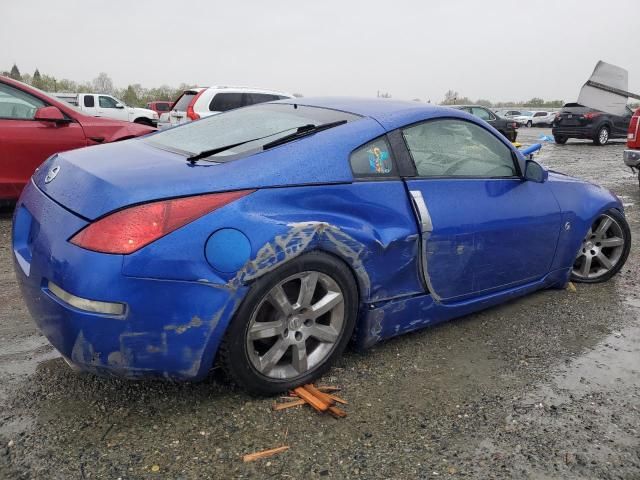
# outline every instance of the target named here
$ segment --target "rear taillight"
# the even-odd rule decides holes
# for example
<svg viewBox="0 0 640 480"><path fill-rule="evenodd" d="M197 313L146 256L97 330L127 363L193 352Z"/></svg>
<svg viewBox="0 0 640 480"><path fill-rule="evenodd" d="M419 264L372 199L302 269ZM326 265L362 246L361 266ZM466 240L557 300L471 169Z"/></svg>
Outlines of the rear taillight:
<svg viewBox="0 0 640 480"><path fill-rule="evenodd" d="M597 117L601 115L601 112L588 112L583 115L585 119L591 120L592 119Z"/></svg>
<svg viewBox="0 0 640 480"><path fill-rule="evenodd" d="M197 120L201 118L199 114L195 112L194 108L195 104L199 98L204 92L207 89L202 89L195 95L189 104L186 110L186 114L189 119L193 120Z"/></svg>
<svg viewBox="0 0 640 480"><path fill-rule="evenodd" d="M82 229L70 239L71 243L83 248L94 251L113 254L129 254L210 212L253 192L253 190L239 191L193 196L153 202L127 208L108 215Z"/></svg>
<svg viewBox="0 0 640 480"><path fill-rule="evenodd" d="M632 118L629 125L627 139L631 142L635 141L639 139L638 135L640 128L640 115L637 111Z"/></svg>

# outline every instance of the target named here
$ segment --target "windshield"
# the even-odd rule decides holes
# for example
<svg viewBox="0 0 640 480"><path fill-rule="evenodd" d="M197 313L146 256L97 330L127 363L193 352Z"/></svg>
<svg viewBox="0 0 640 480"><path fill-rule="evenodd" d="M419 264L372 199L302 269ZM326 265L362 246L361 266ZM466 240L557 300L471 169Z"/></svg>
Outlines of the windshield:
<svg viewBox="0 0 640 480"><path fill-rule="evenodd" d="M207 150L215 149L244 142L249 142L223 151L211 156L218 162L231 160L241 154L254 150L259 150L264 145L294 132L301 126L325 124L338 121L351 121L361 118L356 115L329 109L288 104L259 104L252 106L238 109L216 115L155 134L144 141L156 147L166 149L191 156Z"/></svg>

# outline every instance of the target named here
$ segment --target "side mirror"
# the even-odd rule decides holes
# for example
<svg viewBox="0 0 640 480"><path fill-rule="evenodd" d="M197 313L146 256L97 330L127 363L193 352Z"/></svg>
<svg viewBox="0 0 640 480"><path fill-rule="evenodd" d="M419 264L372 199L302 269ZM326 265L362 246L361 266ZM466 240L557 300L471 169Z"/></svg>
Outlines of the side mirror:
<svg viewBox="0 0 640 480"><path fill-rule="evenodd" d="M543 168L540 164L533 160L527 160L525 168L525 180L532 181L539 183L545 182L548 178L548 174L547 170Z"/></svg>
<svg viewBox="0 0 640 480"><path fill-rule="evenodd" d="M68 123L72 121L65 116L57 107L53 106L48 106L46 107L42 107L36 110L34 117L34 120L41 121L59 123Z"/></svg>
<svg viewBox="0 0 640 480"><path fill-rule="evenodd" d="M115 108L120 109L124 109L124 105L123 105L120 103L116 103Z"/></svg>

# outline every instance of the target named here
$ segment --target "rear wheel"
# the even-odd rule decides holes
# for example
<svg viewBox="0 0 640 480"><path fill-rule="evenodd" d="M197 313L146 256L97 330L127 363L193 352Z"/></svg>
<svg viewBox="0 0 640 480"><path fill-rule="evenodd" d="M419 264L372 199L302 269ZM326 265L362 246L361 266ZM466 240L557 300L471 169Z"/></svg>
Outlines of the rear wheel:
<svg viewBox="0 0 640 480"><path fill-rule="evenodd" d="M560 144L562 145L567 143L568 137L558 135L554 135L554 140L556 144Z"/></svg>
<svg viewBox="0 0 640 480"><path fill-rule="evenodd" d="M611 209L597 218L588 231L577 254L572 270L571 279L576 282L591 283L605 282L617 273L625 263L629 253L631 241L630 229L624 216L617 210Z"/></svg>
<svg viewBox="0 0 640 480"><path fill-rule="evenodd" d="M527 120L526 126L528 127L532 127L532 122L530 119L528 122Z"/></svg>
<svg viewBox="0 0 640 480"><path fill-rule="evenodd" d="M609 139L610 132L608 127L606 126L602 126L598 131L596 135L593 140L594 144L600 146L606 145L608 143Z"/></svg>
<svg viewBox="0 0 640 480"><path fill-rule="evenodd" d="M313 252L297 258L258 280L251 288L228 329L220 349L220 360L225 371L236 384L253 394L269 395L288 390L313 381L328 369L333 361L342 353L354 329L357 312L357 289L351 272L340 260L321 252Z"/></svg>

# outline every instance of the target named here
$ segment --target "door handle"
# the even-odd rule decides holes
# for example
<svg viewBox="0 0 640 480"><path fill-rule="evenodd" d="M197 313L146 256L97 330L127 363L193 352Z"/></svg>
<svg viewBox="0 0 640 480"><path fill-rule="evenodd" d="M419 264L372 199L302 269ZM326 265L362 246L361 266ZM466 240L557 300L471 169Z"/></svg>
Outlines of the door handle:
<svg viewBox="0 0 640 480"><path fill-rule="evenodd" d="M421 229L423 233L429 233L433 231L432 220L426 204L424 200L423 196L421 192L417 190L411 190L410 193L412 198L412 202L417 215L421 225Z"/></svg>

